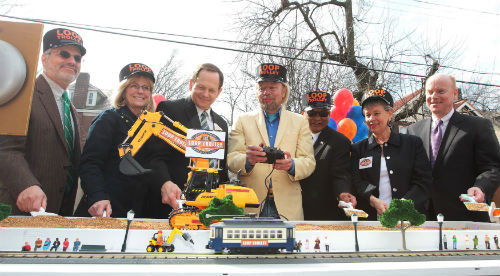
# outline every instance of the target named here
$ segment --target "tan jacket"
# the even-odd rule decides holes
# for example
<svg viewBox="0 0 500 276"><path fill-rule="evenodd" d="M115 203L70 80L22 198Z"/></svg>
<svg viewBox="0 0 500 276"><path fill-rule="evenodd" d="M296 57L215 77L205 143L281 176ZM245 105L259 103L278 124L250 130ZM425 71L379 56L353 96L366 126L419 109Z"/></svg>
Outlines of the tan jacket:
<svg viewBox="0 0 500 276"><path fill-rule="evenodd" d="M286 110L282 107L279 125L274 146L284 151L289 151L295 165L295 176L290 175L286 171L274 170L271 176L272 180L274 197L278 212L290 220L303 220L302 198L299 180L306 178L314 171L315 163L311 133L306 119L300 115ZM272 170L272 164L257 163L250 172L246 172L245 167L247 145L258 145L262 142L269 146L269 141L263 111L259 110L240 115L233 127L230 137L228 149L228 165L230 170L236 174L240 169L242 183L255 190L260 202L265 199L267 192L264 182L265 178ZM259 209L253 208L245 211L258 213Z"/></svg>

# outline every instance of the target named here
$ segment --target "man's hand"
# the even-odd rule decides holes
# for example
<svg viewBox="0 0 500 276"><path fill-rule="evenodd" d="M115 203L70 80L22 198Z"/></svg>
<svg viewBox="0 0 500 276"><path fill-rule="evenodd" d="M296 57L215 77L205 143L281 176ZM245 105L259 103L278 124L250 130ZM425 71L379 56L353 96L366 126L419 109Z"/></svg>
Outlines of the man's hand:
<svg viewBox="0 0 500 276"><path fill-rule="evenodd" d="M89 214L94 217L101 217L103 216L103 212L106 211L106 216L109 217L111 216L112 210L111 205L109 200L102 200L95 202L88 210Z"/></svg>
<svg viewBox="0 0 500 276"><path fill-rule="evenodd" d="M41 188L37 184L29 187L24 190L18 195L16 204L19 210L24 211L22 212L40 211L40 207L46 208L47 203L47 199L45 194Z"/></svg>
<svg viewBox="0 0 500 276"><path fill-rule="evenodd" d="M343 192L344 193L340 193L338 197L339 199L339 201L350 202L352 205L354 209L357 204L357 201L355 196L349 193ZM344 206L340 206L340 204L337 206L340 208L345 208Z"/></svg>
<svg viewBox="0 0 500 276"><path fill-rule="evenodd" d="M483 191L478 187L472 187L467 190L467 195L470 196L474 196L477 203L484 203L485 201L485 195ZM462 199L460 200L465 201L467 200L462 200Z"/></svg>
<svg viewBox="0 0 500 276"><path fill-rule="evenodd" d="M262 163L267 161L267 159L266 155L261 146L251 145L250 145L247 147L246 156L250 165L254 166L257 163Z"/></svg>
<svg viewBox="0 0 500 276"><path fill-rule="evenodd" d="M388 206L386 202L372 195L370 197L370 205L377 210L377 212L380 216L388 207Z"/></svg>
<svg viewBox="0 0 500 276"><path fill-rule="evenodd" d="M173 209L175 209L179 208L178 204L176 200L180 199L182 192L178 186L174 183L171 181L167 181L162 185L161 189L162 203L170 205Z"/></svg>
<svg viewBox="0 0 500 276"><path fill-rule="evenodd" d="M292 166L292 162L291 155L288 151L283 151L284 155L284 159L280 159L276 160L275 164L273 165L274 169L278 170L282 170L286 171L290 170Z"/></svg>

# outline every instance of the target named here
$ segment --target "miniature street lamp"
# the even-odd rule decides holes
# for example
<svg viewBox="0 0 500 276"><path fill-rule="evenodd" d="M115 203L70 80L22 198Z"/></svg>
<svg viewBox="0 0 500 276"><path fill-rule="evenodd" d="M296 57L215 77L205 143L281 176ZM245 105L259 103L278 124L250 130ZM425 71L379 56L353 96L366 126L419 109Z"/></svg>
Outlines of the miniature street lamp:
<svg viewBox="0 0 500 276"><path fill-rule="evenodd" d="M351 217L351 221L353 222L355 234L355 251L358 252L359 252L359 247L357 235L357 229L358 217L354 212Z"/></svg>
<svg viewBox="0 0 500 276"><path fill-rule="evenodd" d="M130 225L135 215L134 211L132 210L130 210L127 214L127 224L125 236L124 241L122 245L121 253L126 251L126 246L127 238L129 230Z"/></svg>
<svg viewBox="0 0 500 276"><path fill-rule="evenodd" d="M440 212L437 216L437 221L439 225L439 250L441 251L443 250L442 235L442 227L444 219L444 215L441 213Z"/></svg>

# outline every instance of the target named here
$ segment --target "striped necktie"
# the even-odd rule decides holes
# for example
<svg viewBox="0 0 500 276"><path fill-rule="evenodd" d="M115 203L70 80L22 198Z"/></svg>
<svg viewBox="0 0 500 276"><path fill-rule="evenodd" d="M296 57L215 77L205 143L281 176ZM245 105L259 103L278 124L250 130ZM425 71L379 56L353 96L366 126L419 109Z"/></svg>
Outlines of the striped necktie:
<svg viewBox="0 0 500 276"><path fill-rule="evenodd" d="M208 113L205 111L203 111L200 116L200 118L201 128L205 130L210 130L208 122ZM210 158L209 163L210 168L217 168L217 160L215 159L211 159Z"/></svg>
<svg viewBox="0 0 500 276"><path fill-rule="evenodd" d="M66 184L65 193L70 192L73 185L73 157L74 137L73 128L71 118L71 104L68 95L67 91L63 92L62 99L64 107L64 121L63 123L65 138L69 155L70 165L67 172L67 179Z"/></svg>

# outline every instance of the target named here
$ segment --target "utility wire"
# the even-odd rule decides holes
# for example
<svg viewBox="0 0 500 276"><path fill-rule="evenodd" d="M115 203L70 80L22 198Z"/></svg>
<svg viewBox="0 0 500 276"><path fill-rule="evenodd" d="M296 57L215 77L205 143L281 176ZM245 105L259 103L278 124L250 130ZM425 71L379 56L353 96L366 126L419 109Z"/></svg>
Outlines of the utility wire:
<svg viewBox="0 0 500 276"><path fill-rule="evenodd" d="M464 8L450 5L436 3L420 0L411 0L413 1L430 5L432 5L444 7L457 9L467 11L485 14L500 16L500 13L491 12L487 11L477 10Z"/></svg>
<svg viewBox="0 0 500 276"><path fill-rule="evenodd" d="M151 37L140 35L123 33L96 29L82 26L78 26L74 24L54 24L57 25L85 30L98 32L117 35L138 38L167 42L178 44L201 47L236 52L259 55L263 55L272 57L296 60L315 63L321 63L329 65L338 66L354 69L363 69L358 66L349 66L344 64L327 62L302 58L297 58L281 55L253 51L231 48L196 43ZM426 78L426 76L422 75L378 69L372 68L368 68L368 70L379 72L422 78ZM4 15L0 15L0 17L4 17L19 20L49 24L53 24L51 21L39 19L33 19ZM500 84L491 84L457 80L455 82L477 85L496 87L500 88Z"/></svg>

